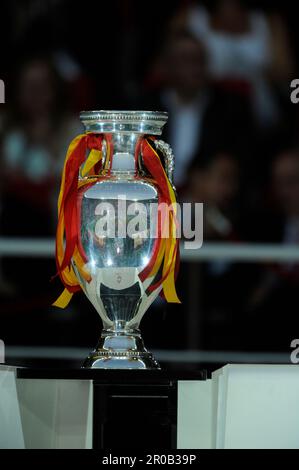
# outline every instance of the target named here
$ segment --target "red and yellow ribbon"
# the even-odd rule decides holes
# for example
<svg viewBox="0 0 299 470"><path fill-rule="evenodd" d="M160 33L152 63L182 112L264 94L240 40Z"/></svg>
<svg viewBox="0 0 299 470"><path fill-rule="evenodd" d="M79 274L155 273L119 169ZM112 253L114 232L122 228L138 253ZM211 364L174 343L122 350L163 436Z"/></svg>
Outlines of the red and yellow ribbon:
<svg viewBox="0 0 299 470"><path fill-rule="evenodd" d="M154 277L154 283L147 288L149 293L162 285L164 297L169 302L180 303L175 287L175 280L178 266L179 254L179 242L176 236L177 221L176 218L176 197L172 186L165 172L159 156L151 144L150 139L144 139L141 145L142 158L144 165L154 180L159 190L159 206L163 210L158 212L156 242L154 246L153 253L149 263L138 276L143 281L149 277ZM155 278L162 269L162 273L159 280L155 281Z"/></svg>
<svg viewBox="0 0 299 470"><path fill-rule="evenodd" d="M53 305L64 309L68 304L72 297L73 293L79 291L81 287L73 268L71 261L73 259L82 278L89 282L90 276L85 267L87 261L83 252L79 237L78 210L77 198L79 189L84 186L94 184L98 178L90 178L78 180L80 167L82 166L81 177L95 175L98 171L97 167L102 162L102 136L94 134L83 134L77 136L71 143L67 152L64 165L58 202L58 222L56 236L56 261L57 271L60 278L65 287L63 292ZM86 154L89 149L90 153L86 159Z"/></svg>

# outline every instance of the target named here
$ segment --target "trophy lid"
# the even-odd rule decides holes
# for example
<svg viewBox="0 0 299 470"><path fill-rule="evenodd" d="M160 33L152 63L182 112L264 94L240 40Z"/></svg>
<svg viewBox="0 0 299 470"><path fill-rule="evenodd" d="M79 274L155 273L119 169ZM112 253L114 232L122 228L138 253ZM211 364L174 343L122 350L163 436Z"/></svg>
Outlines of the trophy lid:
<svg viewBox="0 0 299 470"><path fill-rule="evenodd" d="M80 114L80 119L84 126L85 126L86 132L105 133L122 132L133 132L142 134L161 135L163 126L164 126L168 118L168 112L152 111L135 111L103 110L97 111L82 111Z"/></svg>

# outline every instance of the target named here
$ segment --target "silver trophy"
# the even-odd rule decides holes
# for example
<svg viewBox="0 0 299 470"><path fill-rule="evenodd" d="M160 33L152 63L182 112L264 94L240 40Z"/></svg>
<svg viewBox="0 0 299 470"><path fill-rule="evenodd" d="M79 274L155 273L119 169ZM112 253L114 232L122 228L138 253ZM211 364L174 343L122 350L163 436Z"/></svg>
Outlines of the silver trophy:
<svg viewBox="0 0 299 470"><path fill-rule="evenodd" d="M144 237L119 235L119 225L127 226L130 217L125 210L120 213L120 200L130 203L141 202L147 210L147 216L150 220L151 230L155 231L156 220L150 208L153 203L158 203L158 191L154 180L147 176L142 166L142 155L138 153L138 145L146 135L155 136L160 135L167 120L167 113L143 111L88 111L80 113L80 118L85 127L87 133L101 134L103 138L103 168L98 174L103 177L82 194L80 204L80 232L81 242L88 261L88 268L92 278L88 283L82 278L73 259L72 264L82 289L101 317L103 324L103 328L97 348L86 359L83 367L88 368L139 369L160 369L159 365L151 353L145 349L139 329L140 322L146 311L161 291L161 286L149 294L145 291L152 279L141 282L138 275L152 256L153 246L155 239L149 236ZM159 154L163 156L165 171L171 184L174 164L171 148L165 142L156 139L152 142ZM116 233L113 237L103 233L99 224L100 204L102 208L106 206L106 216L110 217L109 211L112 207L111 218L117 221ZM107 166L107 142L111 144L112 153Z"/></svg>

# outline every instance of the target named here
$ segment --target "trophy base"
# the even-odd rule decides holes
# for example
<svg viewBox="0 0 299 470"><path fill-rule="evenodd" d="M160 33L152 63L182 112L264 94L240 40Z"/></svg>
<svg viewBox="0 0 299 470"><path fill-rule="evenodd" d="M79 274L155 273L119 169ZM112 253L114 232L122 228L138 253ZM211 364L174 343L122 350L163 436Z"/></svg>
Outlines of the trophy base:
<svg viewBox="0 0 299 470"><path fill-rule="evenodd" d="M156 369L160 369L159 365L152 354L145 349L140 333L136 332L131 333L106 331L102 332L101 338L97 347L94 351L90 353L83 364L83 368L116 369L146 369L151 370Z"/></svg>

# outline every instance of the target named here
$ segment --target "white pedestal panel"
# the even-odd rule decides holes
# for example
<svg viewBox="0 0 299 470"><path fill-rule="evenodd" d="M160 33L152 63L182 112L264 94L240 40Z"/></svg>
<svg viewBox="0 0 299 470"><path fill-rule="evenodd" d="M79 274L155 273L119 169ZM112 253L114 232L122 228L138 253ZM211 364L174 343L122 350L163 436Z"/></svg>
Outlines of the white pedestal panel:
<svg viewBox="0 0 299 470"><path fill-rule="evenodd" d="M212 373L212 380L178 380L178 402L177 445L179 449L197 449L214 448L218 449L241 448L299 448L299 365L228 365ZM73 448L92 448L93 385L92 380L38 379L16 379L15 367L0 366L0 448L48 448L52 449Z"/></svg>

